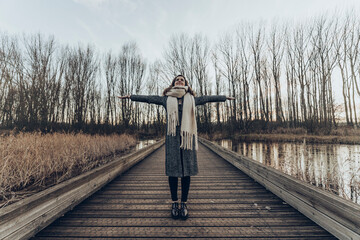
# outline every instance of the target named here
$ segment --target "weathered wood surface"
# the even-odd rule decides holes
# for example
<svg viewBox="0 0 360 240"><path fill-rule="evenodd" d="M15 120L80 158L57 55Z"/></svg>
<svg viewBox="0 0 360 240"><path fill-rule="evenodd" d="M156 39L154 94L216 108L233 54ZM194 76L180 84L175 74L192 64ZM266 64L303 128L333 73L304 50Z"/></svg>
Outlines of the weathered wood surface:
<svg viewBox="0 0 360 240"><path fill-rule="evenodd" d="M256 161L237 154L207 140L201 138L201 142L232 164L238 168L275 194L318 224L340 239L360 239L360 206L356 204L304 182L281 172L273 168L264 165Z"/></svg>
<svg viewBox="0 0 360 240"><path fill-rule="evenodd" d="M198 154L199 168L200 172L198 176L192 177L188 203L190 217L185 221L171 219L170 214L171 203L167 177L165 176L164 161L164 146L124 174L113 181L72 210L39 233L32 239L112 239L125 238L129 239L146 238L156 239L161 238L173 239L178 238L206 238L281 239L336 239L330 234L273 194L239 170L210 151L200 144Z"/></svg>
<svg viewBox="0 0 360 240"><path fill-rule="evenodd" d="M162 145L164 141L162 140L152 145L122 157L118 157L113 161L109 163L71 179L11 205L0 210L0 239L27 239L35 234L58 218L98 190L119 175L154 151Z"/></svg>

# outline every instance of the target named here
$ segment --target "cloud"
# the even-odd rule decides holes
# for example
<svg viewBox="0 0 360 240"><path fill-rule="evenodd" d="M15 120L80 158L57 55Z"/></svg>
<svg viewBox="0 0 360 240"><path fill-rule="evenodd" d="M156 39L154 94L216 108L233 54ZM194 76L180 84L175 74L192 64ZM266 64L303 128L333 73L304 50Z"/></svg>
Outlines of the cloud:
<svg viewBox="0 0 360 240"><path fill-rule="evenodd" d="M109 0L72 0L76 3L78 3L84 5L93 7L97 7L105 3L111 1Z"/></svg>
<svg viewBox="0 0 360 240"><path fill-rule="evenodd" d="M98 9L99 8L105 6L108 8L112 9L113 11L117 9L118 7L122 7L131 11L135 10L138 6L137 1L133 0L73 0L75 3L80 4L87 7L92 8Z"/></svg>

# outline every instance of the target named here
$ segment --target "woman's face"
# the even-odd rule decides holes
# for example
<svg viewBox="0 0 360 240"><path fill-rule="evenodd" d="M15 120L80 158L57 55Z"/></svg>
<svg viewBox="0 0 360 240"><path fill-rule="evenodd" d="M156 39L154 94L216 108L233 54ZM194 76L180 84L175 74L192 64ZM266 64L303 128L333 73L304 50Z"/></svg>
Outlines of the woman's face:
<svg viewBox="0 0 360 240"><path fill-rule="evenodd" d="M177 78L176 76L175 82L175 86L185 86L185 78L182 76L178 76Z"/></svg>

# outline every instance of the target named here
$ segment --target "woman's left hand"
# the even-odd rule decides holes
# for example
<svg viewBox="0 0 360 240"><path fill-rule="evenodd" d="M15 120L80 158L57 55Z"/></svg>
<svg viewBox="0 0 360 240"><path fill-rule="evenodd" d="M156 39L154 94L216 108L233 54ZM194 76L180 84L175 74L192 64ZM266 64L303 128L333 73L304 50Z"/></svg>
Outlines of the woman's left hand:
<svg viewBox="0 0 360 240"><path fill-rule="evenodd" d="M227 100L235 100L235 97L226 97Z"/></svg>

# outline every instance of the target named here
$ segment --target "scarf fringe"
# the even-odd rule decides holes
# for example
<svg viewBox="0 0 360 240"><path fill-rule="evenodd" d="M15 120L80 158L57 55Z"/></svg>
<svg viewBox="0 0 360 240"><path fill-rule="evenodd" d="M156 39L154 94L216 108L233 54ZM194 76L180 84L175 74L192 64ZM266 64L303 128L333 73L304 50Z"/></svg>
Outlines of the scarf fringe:
<svg viewBox="0 0 360 240"><path fill-rule="evenodd" d="M169 113L168 118L168 135L172 136L176 136L176 126L178 126L179 125L178 116L177 112L171 112L173 113Z"/></svg>
<svg viewBox="0 0 360 240"><path fill-rule="evenodd" d="M185 150L193 150L193 149L194 139L195 141L195 150L198 150L198 146L197 141L198 143L197 135L189 132L182 131L180 132L181 138L181 143L180 148L183 148ZM194 138L195 136L195 140Z"/></svg>

